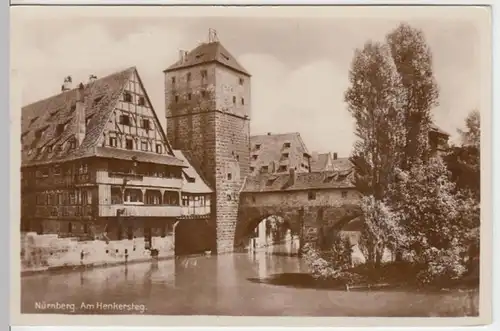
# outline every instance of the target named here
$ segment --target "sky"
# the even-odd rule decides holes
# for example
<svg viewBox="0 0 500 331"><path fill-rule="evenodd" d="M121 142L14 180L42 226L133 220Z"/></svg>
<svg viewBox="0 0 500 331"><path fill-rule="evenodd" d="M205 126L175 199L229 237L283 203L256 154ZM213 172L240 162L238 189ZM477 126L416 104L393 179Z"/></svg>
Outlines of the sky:
<svg viewBox="0 0 500 331"><path fill-rule="evenodd" d="M344 93L348 86L348 72L355 49L361 48L367 40L383 41L385 35L403 21L423 30L433 55L434 72L440 90L439 105L433 112L435 123L455 138L457 128L462 127L467 113L481 105L481 62L485 54L481 53L480 39L476 21L466 18L448 19L424 18L413 19L409 9L397 18L366 15L330 18L326 17L226 17L198 16L182 17L98 15L71 14L47 16L39 15L16 15L15 38L12 44L13 69L22 81L22 104L25 105L58 93L65 76L71 75L74 82L87 81L90 74L101 77L132 66L136 66L162 124L165 128L164 80L162 71L177 60L179 50L189 50L208 40L208 28L216 29L219 40L251 75L252 109L251 134L299 132L310 152L336 152L341 156L348 156L356 138L353 132L354 123L344 101Z"/></svg>

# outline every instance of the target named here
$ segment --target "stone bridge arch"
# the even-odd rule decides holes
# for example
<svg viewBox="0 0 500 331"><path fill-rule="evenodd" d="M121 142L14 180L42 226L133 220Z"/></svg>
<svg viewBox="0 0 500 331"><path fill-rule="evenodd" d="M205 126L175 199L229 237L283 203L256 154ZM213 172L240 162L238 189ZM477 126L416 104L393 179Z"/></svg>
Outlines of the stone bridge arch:
<svg viewBox="0 0 500 331"><path fill-rule="evenodd" d="M291 230L299 235L301 245L307 242L313 242L320 243L323 236L339 230L350 221L361 215L361 211L358 199L351 199L344 202L329 204L319 204L314 201L303 201L300 203L288 203L289 195L285 192L275 192L272 198L267 194L266 198L259 197L259 193L250 193L242 194L239 207L238 218L235 231L234 244L236 248L240 248L246 244L250 235L255 227L263 220L271 216L278 216L284 219L290 226ZM332 192L332 194L338 194L338 192Z"/></svg>

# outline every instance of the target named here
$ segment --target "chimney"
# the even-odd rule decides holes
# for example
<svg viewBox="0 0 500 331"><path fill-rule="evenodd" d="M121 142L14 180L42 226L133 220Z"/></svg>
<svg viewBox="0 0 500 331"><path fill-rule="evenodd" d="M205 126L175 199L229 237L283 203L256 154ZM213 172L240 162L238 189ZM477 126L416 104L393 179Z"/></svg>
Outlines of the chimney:
<svg viewBox="0 0 500 331"><path fill-rule="evenodd" d="M335 151L333 154L333 160L337 160L338 156L338 155Z"/></svg>
<svg viewBox="0 0 500 331"><path fill-rule="evenodd" d="M75 109L76 125L76 138L80 146L85 138L86 132L86 118L85 109L84 84L80 83L77 90L76 105Z"/></svg>
<svg viewBox="0 0 500 331"><path fill-rule="evenodd" d="M96 76L92 74L90 75L89 76L89 84L91 84L97 80L97 76Z"/></svg>
<svg viewBox="0 0 500 331"><path fill-rule="evenodd" d="M61 87L61 91L64 92L72 89L72 77L70 76L68 76L64 78L64 82L62 86Z"/></svg>
<svg viewBox="0 0 500 331"><path fill-rule="evenodd" d="M294 167L290 167L289 170L289 175L288 186L293 186L295 184L296 180L296 172Z"/></svg>

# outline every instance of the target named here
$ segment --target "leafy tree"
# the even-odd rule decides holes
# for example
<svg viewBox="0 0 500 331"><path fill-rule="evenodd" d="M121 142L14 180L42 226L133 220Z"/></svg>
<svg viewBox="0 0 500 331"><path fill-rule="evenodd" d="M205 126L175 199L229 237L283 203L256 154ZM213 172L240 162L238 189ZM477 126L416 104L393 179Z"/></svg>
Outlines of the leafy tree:
<svg viewBox="0 0 500 331"><path fill-rule="evenodd" d="M459 129L458 131L461 137L462 142L462 146L472 146L478 149L480 148L480 113L478 110L474 110L469 113L465 120L466 131L464 131Z"/></svg>
<svg viewBox="0 0 500 331"><path fill-rule="evenodd" d="M479 111L475 110L468 115L465 121L466 130L458 130L461 136L461 146L452 146L444 158L451 173L452 179L456 184L457 190L470 192L479 204L480 197L480 116Z"/></svg>
<svg viewBox="0 0 500 331"><path fill-rule="evenodd" d="M361 207L364 216L363 229L360 242L360 248L365 256L367 262L375 266L380 266L384 250L389 246L393 246L394 242L405 242L405 235L403 229L400 224L400 215L392 211L385 203L375 199L372 195L362 198Z"/></svg>
<svg viewBox="0 0 500 331"><path fill-rule="evenodd" d="M427 159L429 155L428 136L432 120L431 111L438 103L438 87L434 77L432 66L432 54L422 31L414 28L404 22L385 37L402 84L405 96L402 107L405 129L405 150L402 162L402 169L408 169L415 162Z"/></svg>
<svg viewBox="0 0 500 331"><path fill-rule="evenodd" d="M404 103L405 95L401 81L392 60L389 47L381 43L367 42L362 50L356 49L349 74L350 86L345 94L345 100L348 106L348 110L356 121L355 132L358 138L355 144L351 158L356 168L356 185L359 191L366 195L373 195L376 199L381 200L391 180L393 166L398 163L404 135L401 107Z"/></svg>
<svg viewBox="0 0 500 331"><path fill-rule="evenodd" d="M470 231L474 226L474 220L471 216L475 209L475 203L468 197L455 193L454 183L449 180L447 168L441 158L431 158L427 164L421 162L414 164L410 170L402 175L400 181L396 183L399 194L397 210L402 221L401 223L405 230L406 240L405 247L415 262L428 266L435 262L436 256L444 256L449 253L465 255L467 247L467 242ZM461 268L451 268L457 270Z"/></svg>

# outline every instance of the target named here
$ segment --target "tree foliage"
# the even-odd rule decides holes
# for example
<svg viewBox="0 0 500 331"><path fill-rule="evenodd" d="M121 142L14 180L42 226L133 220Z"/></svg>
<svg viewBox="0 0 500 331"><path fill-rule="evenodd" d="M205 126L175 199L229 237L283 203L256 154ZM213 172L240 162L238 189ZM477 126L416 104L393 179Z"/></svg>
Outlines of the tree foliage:
<svg viewBox="0 0 500 331"><path fill-rule="evenodd" d="M393 60L405 94L404 102L401 106L403 111L405 131L405 148L402 164L402 169L408 169L414 162L425 159L429 156L428 137L430 126L432 122L431 110L438 104L438 87L434 77L432 65L432 52L426 41L422 31L414 28L407 24L403 23L386 36L386 41L389 46Z"/></svg>
<svg viewBox="0 0 500 331"><path fill-rule="evenodd" d="M355 130L358 140L355 144L351 158L356 168L356 185L363 194L372 195L377 199L381 199L385 190L391 181L391 167L397 162L403 141L404 129L401 114L401 106L404 102L405 96L396 68L392 60L389 48L385 44L368 42L362 50L356 50L349 74L350 86L344 95L349 111L357 122Z"/></svg>

